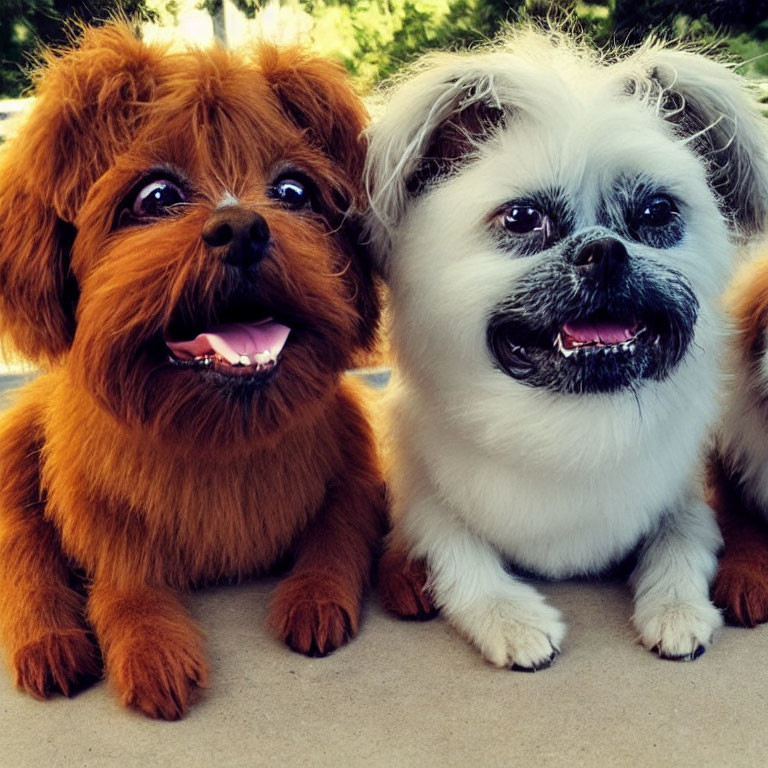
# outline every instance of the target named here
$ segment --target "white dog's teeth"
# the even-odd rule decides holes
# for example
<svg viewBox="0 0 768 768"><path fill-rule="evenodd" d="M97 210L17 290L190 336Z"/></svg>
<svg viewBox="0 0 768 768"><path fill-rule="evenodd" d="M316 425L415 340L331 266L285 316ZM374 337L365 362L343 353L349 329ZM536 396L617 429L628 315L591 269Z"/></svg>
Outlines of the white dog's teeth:
<svg viewBox="0 0 768 768"><path fill-rule="evenodd" d="M245 366L249 366L251 363L250 358L246 355L244 354L239 357L238 363L241 365Z"/></svg>
<svg viewBox="0 0 768 768"><path fill-rule="evenodd" d="M636 346L634 343L631 343L628 348L630 353L634 353Z"/></svg>
<svg viewBox="0 0 768 768"><path fill-rule="evenodd" d="M576 348L569 349L564 347L562 341L561 335L558 334L555 341L556 346L558 350L563 356L567 358L573 355L573 354L579 350Z"/></svg>
<svg viewBox="0 0 768 768"><path fill-rule="evenodd" d="M259 365L264 365L273 360L272 354L270 350L266 350L262 352L255 354L253 358L253 362Z"/></svg>

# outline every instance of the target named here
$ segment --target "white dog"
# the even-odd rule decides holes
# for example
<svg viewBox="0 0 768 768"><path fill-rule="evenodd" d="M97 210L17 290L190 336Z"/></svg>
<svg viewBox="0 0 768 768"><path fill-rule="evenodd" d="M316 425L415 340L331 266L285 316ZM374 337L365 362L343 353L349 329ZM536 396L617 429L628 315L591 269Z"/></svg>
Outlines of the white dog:
<svg viewBox="0 0 768 768"><path fill-rule="evenodd" d="M669 659L694 659L702 653L722 619L707 597L721 538L711 512L699 496L697 468L716 409L719 352L725 330L718 305L736 247L765 223L768 200L768 158L759 113L738 77L726 67L696 54L651 45L610 63L561 36L528 30L485 53L429 55L397 89L371 132L368 178L372 203L370 238L392 293L392 337L400 369L392 416L394 467L390 480L396 526L382 573L384 593L397 592L387 581L410 578L418 591L412 559L426 562L427 592L449 621L498 666L529 670L547 667L557 654L566 631L559 612L508 567L556 579L599 573L633 555L634 623L644 646ZM424 598L415 610L395 597L389 605L402 614L428 611ZM401 573L392 573L392 555L402 548Z"/></svg>

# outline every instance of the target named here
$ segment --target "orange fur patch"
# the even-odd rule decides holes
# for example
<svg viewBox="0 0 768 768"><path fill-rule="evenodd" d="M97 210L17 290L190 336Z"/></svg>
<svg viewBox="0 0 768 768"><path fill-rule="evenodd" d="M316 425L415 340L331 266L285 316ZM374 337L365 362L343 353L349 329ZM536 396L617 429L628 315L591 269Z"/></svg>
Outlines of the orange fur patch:
<svg viewBox="0 0 768 768"><path fill-rule="evenodd" d="M712 589L713 600L717 606L723 609L726 619L733 623L751 627L768 620L768 526L765 522L765 510L750 509L740 484L740 478L727 472L720 457L715 457L711 463L708 479L710 502L717 513L724 540L724 549ZM768 257L762 257L751 262L740 270L726 296L728 310L737 327L741 366L754 366L761 336L768 323ZM763 422L763 413L755 413L755 418ZM756 375L754 371L749 371L750 378Z"/></svg>

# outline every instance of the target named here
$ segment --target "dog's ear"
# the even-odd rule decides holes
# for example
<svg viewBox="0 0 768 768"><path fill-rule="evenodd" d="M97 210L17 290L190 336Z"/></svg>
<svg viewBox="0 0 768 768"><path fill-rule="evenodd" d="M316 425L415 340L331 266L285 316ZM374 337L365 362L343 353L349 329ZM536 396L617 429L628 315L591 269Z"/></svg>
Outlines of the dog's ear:
<svg viewBox="0 0 768 768"><path fill-rule="evenodd" d="M35 362L52 362L69 349L74 331L74 316L78 287L69 265L78 212L92 183L107 169L117 151L126 147L144 103L151 101L159 58L164 54L161 48L144 47L124 25L114 25L96 29L85 29L76 48L44 52L42 66L36 76L35 98L30 112L15 137L0 152L0 329L12 346Z"/></svg>
<svg viewBox="0 0 768 768"><path fill-rule="evenodd" d="M348 75L342 66L323 58L310 55L298 48L279 48L269 44L261 44L257 50L257 59L260 68L288 119L304 132L307 140L319 149L342 169L342 186L347 197L346 204L359 208L364 207L362 175L366 147L363 132L367 122L367 111L360 97L355 93Z"/></svg>
<svg viewBox="0 0 768 768"><path fill-rule="evenodd" d="M450 173L472 156L477 146L492 135L506 122L514 95L505 92L510 89L509 78L490 57L465 58L454 54L439 54L425 57L419 65L423 69L394 90L386 110L370 129L366 179L371 204L368 232L381 272L386 275L386 255L390 245L390 233L400 220L409 202L431 184Z"/></svg>
<svg viewBox="0 0 768 768"><path fill-rule="evenodd" d="M636 70L629 78L628 92L644 101L673 126L676 133L693 148L706 164L709 184L719 199L722 210L734 232L743 237L763 232L768 224L768 129L747 82L736 74L732 68L701 55L686 51L651 46L641 51L628 61Z"/></svg>

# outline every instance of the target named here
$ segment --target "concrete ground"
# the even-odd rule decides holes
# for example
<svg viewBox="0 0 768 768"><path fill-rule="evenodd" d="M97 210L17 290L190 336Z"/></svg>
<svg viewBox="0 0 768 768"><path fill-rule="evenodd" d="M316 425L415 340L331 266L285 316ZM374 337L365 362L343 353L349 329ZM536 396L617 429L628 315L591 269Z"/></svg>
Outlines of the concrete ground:
<svg viewBox="0 0 768 768"><path fill-rule="evenodd" d="M8 669L0 665L0 768L227 768L261 766L364 767L391 766L538 766L593 766L745 767L765 765L768 754L768 627L750 631L728 627L718 632L714 646L695 663L663 662L637 645L629 621L632 608L628 589L620 583L567 583L542 586L543 593L564 612L570 630L557 663L549 670L532 674L496 670L486 664L441 618L424 624L401 622L382 613L375 594L370 595L359 637L325 660L296 656L274 639L265 626L266 604L277 580L269 579L234 587L205 590L190 596L191 610L205 631L212 665L211 685L201 701L182 723L154 722L119 707L107 684L100 684L70 700L58 697L42 704L13 689Z"/></svg>

